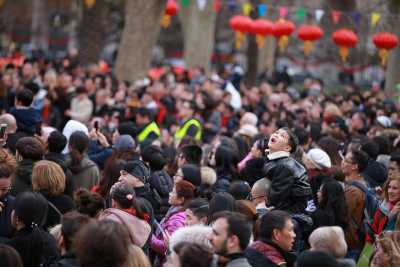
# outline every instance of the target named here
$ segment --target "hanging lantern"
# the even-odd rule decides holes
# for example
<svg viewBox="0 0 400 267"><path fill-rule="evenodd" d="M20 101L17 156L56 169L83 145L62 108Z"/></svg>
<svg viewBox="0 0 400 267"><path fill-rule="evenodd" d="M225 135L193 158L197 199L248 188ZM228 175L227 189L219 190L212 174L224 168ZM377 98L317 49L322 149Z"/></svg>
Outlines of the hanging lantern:
<svg viewBox="0 0 400 267"><path fill-rule="evenodd" d="M313 42L317 41L318 40L322 37L324 33L322 29L320 27L313 25L303 25L299 28L298 33L298 38L304 41L304 52L305 56L308 56L313 46Z"/></svg>
<svg viewBox="0 0 400 267"><path fill-rule="evenodd" d="M85 0L85 4L88 9L89 7L89 9L93 7L96 1L97 0Z"/></svg>
<svg viewBox="0 0 400 267"><path fill-rule="evenodd" d="M381 60L381 66L385 66L387 62L389 54L389 50L391 50L395 48L398 44L398 40L397 36L391 33L387 32L379 32L381 33L376 33L373 37L373 42L375 45L379 50L379 56Z"/></svg>
<svg viewBox="0 0 400 267"><path fill-rule="evenodd" d="M257 19L252 22L252 26L251 33L255 35L256 35L256 40L258 47L258 48L262 48L264 46L265 42L265 37L268 35L272 35L274 30L274 26L273 22L270 21L265 19Z"/></svg>
<svg viewBox="0 0 400 267"><path fill-rule="evenodd" d="M278 45L280 49L281 52L283 52L287 46L289 42L289 37L293 32L295 28L295 26L293 22L283 19L279 19L274 25L273 35L278 39Z"/></svg>
<svg viewBox="0 0 400 267"><path fill-rule="evenodd" d="M230 24L231 28L235 31L235 45L238 50L240 48L243 41L246 33L252 32L253 22L249 17L240 15L238 15L233 17L230 20Z"/></svg>
<svg viewBox="0 0 400 267"><path fill-rule="evenodd" d="M166 5L165 12L162 18L161 23L161 24L163 28L167 28L170 24L171 22L171 17L176 15L179 10L179 6L175 0L168 0Z"/></svg>
<svg viewBox="0 0 400 267"><path fill-rule="evenodd" d="M339 29L332 34L332 38L335 43L335 44L339 46L339 53L341 57L342 62L346 62L349 52L349 48L353 48L357 45L358 39L357 35L351 30L347 29Z"/></svg>

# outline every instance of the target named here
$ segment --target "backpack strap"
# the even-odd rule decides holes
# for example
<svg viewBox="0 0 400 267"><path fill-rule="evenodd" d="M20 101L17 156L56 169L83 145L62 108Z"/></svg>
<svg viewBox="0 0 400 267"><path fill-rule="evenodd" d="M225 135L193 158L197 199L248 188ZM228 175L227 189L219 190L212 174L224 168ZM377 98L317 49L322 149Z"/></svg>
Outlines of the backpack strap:
<svg viewBox="0 0 400 267"><path fill-rule="evenodd" d="M60 220L62 216L63 215L60 211L54 204L49 201L48 202L49 205L52 209L53 207L53 210L60 216Z"/></svg>

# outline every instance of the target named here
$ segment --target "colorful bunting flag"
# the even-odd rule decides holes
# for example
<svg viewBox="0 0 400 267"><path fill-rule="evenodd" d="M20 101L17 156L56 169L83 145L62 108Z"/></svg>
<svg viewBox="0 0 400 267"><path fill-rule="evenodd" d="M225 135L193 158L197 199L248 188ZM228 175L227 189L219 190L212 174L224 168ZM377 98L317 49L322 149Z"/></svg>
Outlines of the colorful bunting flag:
<svg viewBox="0 0 400 267"><path fill-rule="evenodd" d="M318 23L319 23L325 12L323 12L325 11L321 9L317 9L316 11L315 9L315 18Z"/></svg>
<svg viewBox="0 0 400 267"><path fill-rule="evenodd" d="M189 3L190 0L181 0L182 6L184 7L188 7Z"/></svg>
<svg viewBox="0 0 400 267"><path fill-rule="evenodd" d="M342 12L337 10L333 10L331 13L333 23L336 24L339 22L342 15Z"/></svg>
<svg viewBox="0 0 400 267"><path fill-rule="evenodd" d="M302 7L298 9L296 13L296 17L298 20L302 22L302 20L303 22L306 16L306 10Z"/></svg>
<svg viewBox="0 0 400 267"><path fill-rule="evenodd" d="M243 11L243 13L245 16L249 16L252 10L252 5L250 3L246 2L247 3L244 3L242 7Z"/></svg>
<svg viewBox="0 0 400 267"><path fill-rule="evenodd" d="M197 4L200 11L203 11L205 8L207 1L208 0L197 0Z"/></svg>
<svg viewBox="0 0 400 267"><path fill-rule="evenodd" d="M288 7L284 6L282 7L280 7L279 10L279 14L280 18L285 18L287 14L288 10Z"/></svg>
<svg viewBox="0 0 400 267"><path fill-rule="evenodd" d="M375 27L379 20L380 20L381 16L381 14L376 12L373 12L371 15L371 26L374 27Z"/></svg>
<svg viewBox="0 0 400 267"><path fill-rule="evenodd" d="M259 4L258 7L258 11L259 17L264 17L266 15L267 9L267 5L265 4Z"/></svg>

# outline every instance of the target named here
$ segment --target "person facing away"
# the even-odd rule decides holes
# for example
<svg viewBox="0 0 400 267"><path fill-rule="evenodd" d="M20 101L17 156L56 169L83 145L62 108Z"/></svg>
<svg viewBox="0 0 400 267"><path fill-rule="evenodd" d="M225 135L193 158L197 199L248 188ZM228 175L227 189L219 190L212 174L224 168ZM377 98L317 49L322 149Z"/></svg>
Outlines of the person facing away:
<svg viewBox="0 0 400 267"><path fill-rule="evenodd" d="M269 197L269 204L275 208L275 209L284 210L294 214L303 213L307 205L308 200L311 196L311 190L306 169L298 162L289 155L296 151L298 142L296 136L287 128L281 128L272 134L269 140L268 145L269 151L266 162L264 166L264 171L268 179L271 180L271 187Z"/></svg>

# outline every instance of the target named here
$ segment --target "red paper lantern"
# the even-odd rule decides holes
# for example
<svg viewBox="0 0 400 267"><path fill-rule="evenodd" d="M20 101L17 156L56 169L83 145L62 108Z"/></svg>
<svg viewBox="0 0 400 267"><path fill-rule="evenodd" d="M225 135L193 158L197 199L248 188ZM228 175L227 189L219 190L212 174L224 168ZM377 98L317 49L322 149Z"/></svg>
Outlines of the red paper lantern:
<svg viewBox="0 0 400 267"><path fill-rule="evenodd" d="M174 0L168 0L166 6L165 10L165 14L171 16L175 16L179 10L179 7L176 1Z"/></svg>
<svg viewBox="0 0 400 267"><path fill-rule="evenodd" d="M264 19L257 19L252 22L252 28L251 32L256 35L256 41L259 48L263 47L265 42L265 37L268 35L272 35L274 31L274 23L268 20Z"/></svg>
<svg viewBox="0 0 400 267"><path fill-rule="evenodd" d="M230 20L230 24L231 28L235 31L236 35L236 48L240 48L242 43L244 39L244 34L245 34L252 31L253 27L253 22L249 17L240 15L239 15L232 17Z"/></svg>
<svg viewBox="0 0 400 267"><path fill-rule="evenodd" d="M347 29L339 29L332 34L332 38L335 43L335 44L339 46L339 53L343 62L346 62L349 52L349 48L352 48L356 46L358 42L358 38L356 34L351 30Z"/></svg>
<svg viewBox="0 0 400 267"><path fill-rule="evenodd" d="M398 44L398 40L397 36L391 33L387 32L382 32L374 34L373 38L373 42L375 45L379 50L379 56L381 60L381 65L385 66L387 62L389 54L389 50L391 50L395 48Z"/></svg>
<svg viewBox="0 0 400 267"><path fill-rule="evenodd" d="M295 28L295 26L293 22L283 19L279 19L274 25L273 35L278 39L278 44L279 46L281 51L284 51L289 41L289 37L293 32Z"/></svg>
<svg viewBox="0 0 400 267"><path fill-rule="evenodd" d="M161 25L165 28L169 26L171 21L171 17L176 15L179 10L179 6L175 0L168 0L166 6L165 10L164 15L162 18Z"/></svg>
<svg viewBox="0 0 400 267"><path fill-rule="evenodd" d="M320 27L313 25L303 25L299 28L298 33L298 38L305 42L304 45L304 53L307 57L308 56L313 46L313 42L318 40L322 37L324 33L322 29Z"/></svg>

